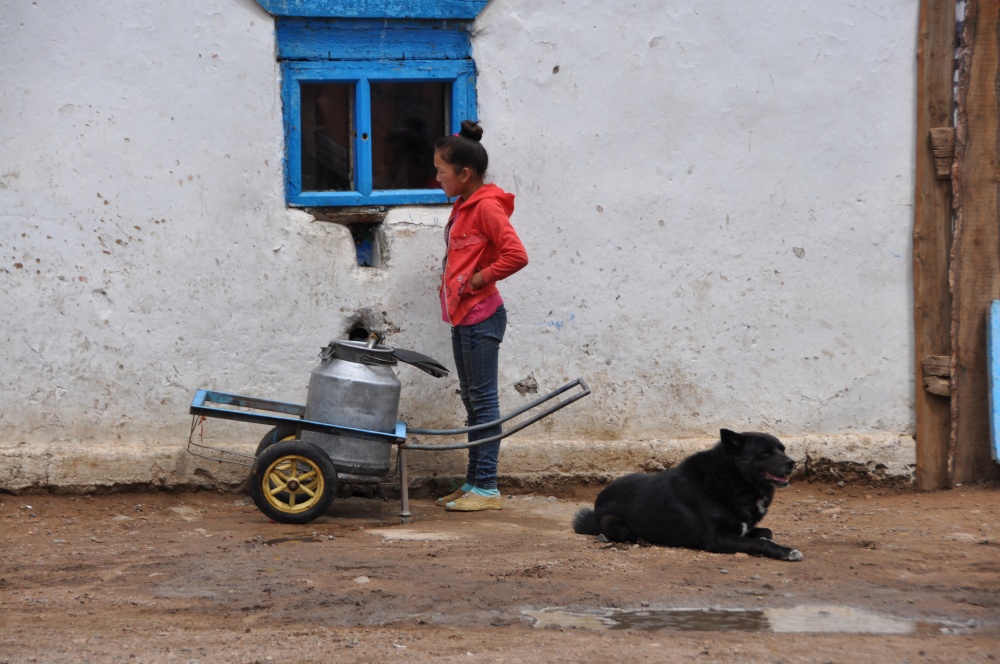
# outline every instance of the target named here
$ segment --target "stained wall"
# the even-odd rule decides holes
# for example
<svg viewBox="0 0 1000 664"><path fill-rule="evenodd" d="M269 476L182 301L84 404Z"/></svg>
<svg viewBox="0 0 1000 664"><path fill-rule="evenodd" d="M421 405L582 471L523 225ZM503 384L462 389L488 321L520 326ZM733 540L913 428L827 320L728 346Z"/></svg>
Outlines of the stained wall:
<svg viewBox="0 0 1000 664"><path fill-rule="evenodd" d="M511 315L502 353L501 396L505 411L558 385L582 375L595 391L587 400L528 429L505 447L508 471L571 473L588 462L560 463L582 451L614 448L624 473L637 449L651 459L710 442L720 427L775 432L796 450L909 472L914 427L910 266L916 1L813 3L790 12L784 3L582 0L569 4L492 0L476 22L471 43L479 70L478 97L492 180L518 196L514 222L532 260L528 268L500 285ZM447 207L394 209L381 228L381 268L358 268L348 230L284 206L282 116L272 19L252 0L149 3L74 1L59 4L7 2L0 16L0 286L6 343L0 345L0 489L37 485L209 481L228 472L186 457L190 400L198 387L301 403L319 348L359 323L385 330L390 343L451 361L449 333L437 310L436 287ZM402 418L416 426L458 426L462 421L454 379L435 379L403 366ZM206 436L222 445L255 442L261 432L252 426L211 421ZM455 454L415 458L417 474L447 474L462 464ZM598 455L595 469L615 466Z"/></svg>

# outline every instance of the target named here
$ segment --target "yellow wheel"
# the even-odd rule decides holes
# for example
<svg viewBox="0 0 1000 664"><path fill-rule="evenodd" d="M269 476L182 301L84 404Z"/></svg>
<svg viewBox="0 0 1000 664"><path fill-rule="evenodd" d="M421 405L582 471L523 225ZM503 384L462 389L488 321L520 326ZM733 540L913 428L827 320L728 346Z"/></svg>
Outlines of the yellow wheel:
<svg viewBox="0 0 1000 664"><path fill-rule="evenodd" d="M268 447L256 457L250 473L250 494L255 504L262 513L279 523L300 524L308 523L326 512L336 495L337 473L331 460L320 448L310 443L298 440L292 440Z"/></svg>

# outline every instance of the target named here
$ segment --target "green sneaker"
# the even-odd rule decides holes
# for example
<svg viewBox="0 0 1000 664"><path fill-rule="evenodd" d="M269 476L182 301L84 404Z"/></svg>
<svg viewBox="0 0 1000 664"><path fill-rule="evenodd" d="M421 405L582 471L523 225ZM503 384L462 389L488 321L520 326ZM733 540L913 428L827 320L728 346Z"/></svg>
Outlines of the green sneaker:
<svg viewBox="0 0 1000 664"><path fill-rule="evenodd" d="M436 505L444 507L447 503L455 501L462 497L466 493L460 488L455 491L445 496L441 497L436 500Z"/></svg>
<svg viewBox="0 0 1000 664"><path fill-rule="evenodd" d="M469 492L456 499L456 500L445 503L445 508L447 511L470 512L488 510L503 510L503 500L501 495L488 497Z"/></svg>

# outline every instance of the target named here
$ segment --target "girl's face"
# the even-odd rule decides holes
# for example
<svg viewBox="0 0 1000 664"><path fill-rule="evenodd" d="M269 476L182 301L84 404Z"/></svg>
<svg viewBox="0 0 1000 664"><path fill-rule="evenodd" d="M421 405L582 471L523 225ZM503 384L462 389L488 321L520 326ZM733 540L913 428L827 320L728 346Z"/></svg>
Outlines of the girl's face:
<svg viewBox="0 0 1000 664"><path fill-rule="evenodd" d="M449 197L468 197L465 195L471 193L473 179L471 170L466 167L457 172L453 166L442 159L439 151L435 151L434 156L434 164L437 172L436 179L440 184L445 194Z"/></svg>

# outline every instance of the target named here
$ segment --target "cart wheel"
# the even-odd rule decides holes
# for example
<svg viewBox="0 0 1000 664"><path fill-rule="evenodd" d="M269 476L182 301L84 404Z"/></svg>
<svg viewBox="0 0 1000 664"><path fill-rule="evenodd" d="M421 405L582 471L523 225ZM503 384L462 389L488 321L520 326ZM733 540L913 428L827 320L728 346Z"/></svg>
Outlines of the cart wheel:
<svg viewBox="0 0 1000 664"><path fill-rule="evenodd" d="M291 524L305 524L326 513L336 494L337 475L334 465L325 452L311 443L294 440L268 447L255 459L250 472L250 492L252 500L261 512L277 522Z"/></svg>
<svg viewBox="0 0 1000 664"><path fill-rule="evenodd" d="M297 439L296 430L296 426L291 424L279 424L271 429L262 438L259 443L254 456L258 456L267 448L272 445L279 442L285 442ZM282 493L277 496L280 501L287 502L289 498L287 493Z"/></svg>
<svg viewBox="0 0 1000 664"><path fill-rule="evenodd" d="M296 426L289 424L280 424L272 429L263 436L256 449L255 456L259 456L264 450L274 443L296 439Z"/></svg>

